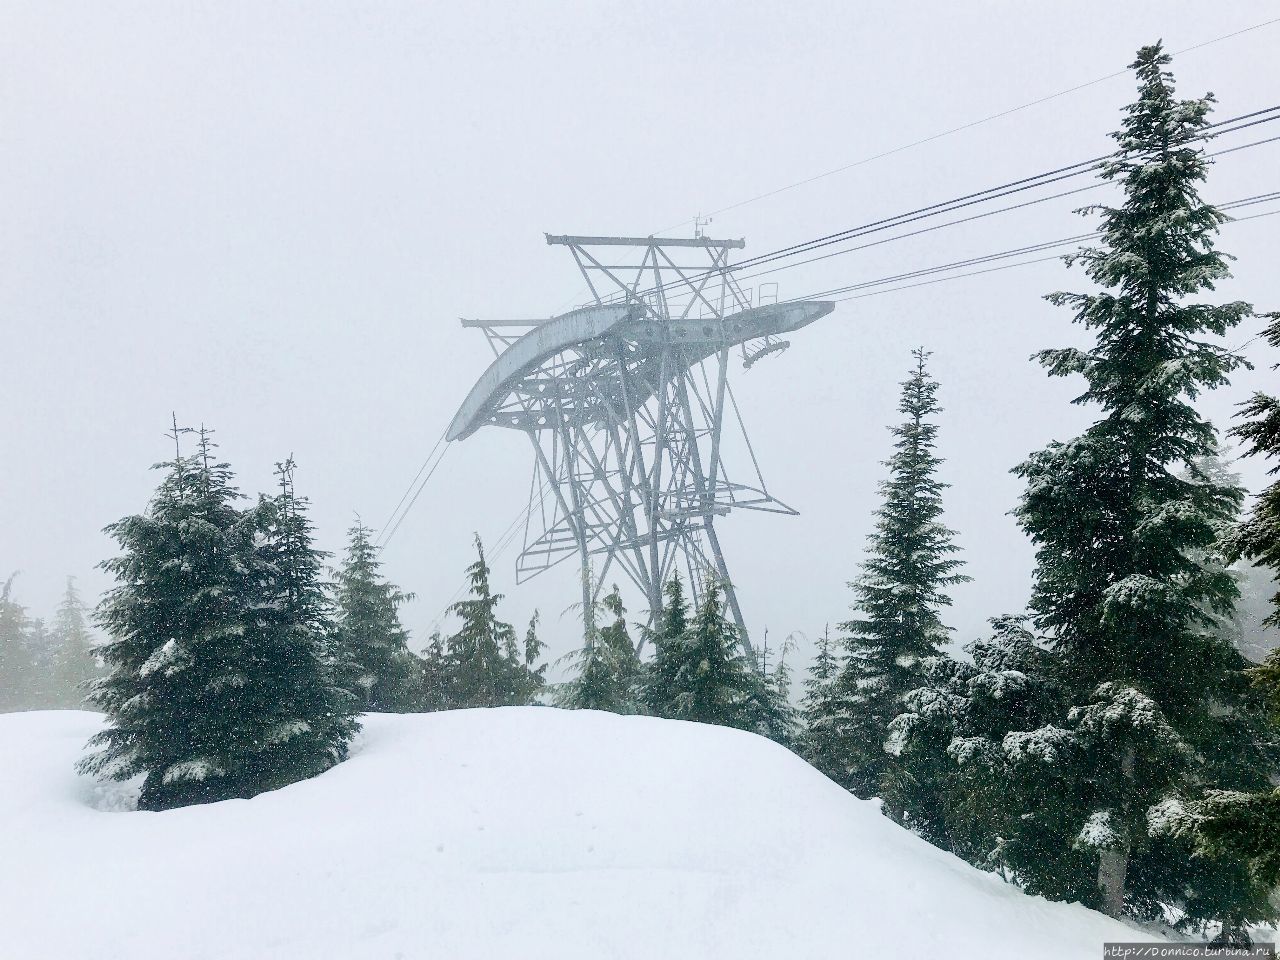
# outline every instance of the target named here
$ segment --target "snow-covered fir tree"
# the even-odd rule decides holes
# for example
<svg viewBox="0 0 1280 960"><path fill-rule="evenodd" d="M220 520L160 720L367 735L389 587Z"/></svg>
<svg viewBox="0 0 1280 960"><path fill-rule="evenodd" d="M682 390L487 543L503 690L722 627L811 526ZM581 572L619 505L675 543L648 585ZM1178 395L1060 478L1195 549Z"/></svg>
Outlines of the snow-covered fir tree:
<svg viewBox="0 0 1280 960"><path fill-rule="evenodd" d="M804 693L800 702L800 720L802 727L798 742L799 752L809 763L832 779L842 782L848 774L844 753L838 747L838 730L843 718L837 697L837 683L842 664L828 625L818 639L815 655L803 683Z"/></svg>
<svg viewBox="0 0 1280 960"><path fill-rule="evenodd" d="M547 666L541 659L547 644L541 638L538 632L540 617L539 612L535 609L526 628L523 649L523 670L520 681L520 703L533 704L547 685L545 677Z"/></svg>
<svg viewBox="0 0 1280 960"><path fill-rule="evenodd" d="M757 652L758 666L758 680L752 708L756 718L755 727L756 732L787 747L795 746L799 721L798 712L791 701L791 671L786 657L794 648L794 642L788 637L778 652L777 660L770 665L771 650L766 631Z"/></svg>
<svg viewBox="0 0 1280 960"><path fill-rule="evenodd" d="M624 604L616 583L610 593L600 600L594 617L583 617L586 625L584 646L569 656L575 675L558 689L556 700L557 705L571 709L592 709L626 714L638 712L639 706L641 664L636 648L627 628Z"/></svg>
<svg viewBox="0 0 1280 960"><path fill-rule="evenodd" d="M674 718L678 713L679 679L680 672L687 659L685 647L690 616L689 602L685 594L684 586L677 571L664 585L664 604L657 624L651 628L648 637L654 650L651 658L644 666L641 699L647 712L656 716Z"/></svg>
<svg viewBox="0 0 1280 960"><path fill-rule="evenodd" d="M946 588L968 579L957 572L961 565L951 531L942 523L944 483L936 476L942 461L934 452L938 428L932 418L942 411L937 399L938 383L926 369L927 352L920 348L913 352L916 363L903 385L899 410L907 419L891 429L895 451L885 463L890 475L879 485L882 498L861 573L852 583L855 618L841 625L846 655L836 691L842 720L829 726L836 742L822 749L843 756L841 783L862 797L878 795L890 761L884 750L890 724L901 710L903 694L921 685L921 661L936 654L946 641L948 632L938 611L950 603Z"/></svg>
<svg viewBox="0 0 1280 960"><path fill-rule="evenodd" d="M279 721L267 737L274 749L263 758L276 770L262 769L261 781L276 786L319 771L346 757L346 745L359 727L353 716L362 707L356 695L343 682L345 670L330 601L322 576L327 555L315 547L308 500L295 494L295 462L290 458L276 466L279 489L273 497L261 497L258 506L258 541L256 554L258 577L257 629L261 632L259 663L252 683L244 689L243 708L253 712L276 715Z"/></svg>
<svg viewBox="0 0 1280 960"><path fill-rule="evenodd" d="M50 687L53 695L50 706L77 708L82 706L87 692L86 684L100 673L93 652L94 639L89 626L89 612L75 586L74 577L68 577L62 600L55 615L51 632L52 649Z"/></svg>
<svg viewBox="0 0 1280 960"><path fill-rule="evenodd" d="M703 586L702 594L678 649L681 657L669 692L673 718L754 730L759 724L760 678L755 666L745 652L736 625L726 616L723 585L715 576L708 576Z"/></svg>
<svg viewBox="0 0 1280 960"><path fill-rule="evenodd" d="M428 664L428 673L437 668L445 678L446 705L453 708L532 704L544 685L543 669L532 658L539 656L541 649L533 623L522 648L513 625L498 619L496 610L503 596L491 590L489 568L479 536L474 539L478 558L467 568L470 596L451 605L448 611L462 620L459 629L445 640L442 660L438 665Z"/></svg>
<svg viewBox="0 0 1280 960"><path fill-rule="evenodd" d="M1123 187L1122 205L1087 208L1102 215L1102 245L1073 255L1100 292L1052 294L1049 301L1068 307L1095 339L1093 348L1045 350L1037 356L1053 376L1083 375L1088 385L1076 403L1100 407L1101 417L1078 438L1037 451L1014 471L1028 484L1015 515L1037 548L1032 608L1038 627L1050 635L1072 706L1060 721L1087 770L1086 813L1067 830L1096 865L1095 904L1113 915L1144 912L1131 893L1140 886L1151 899L1159 878L1141 869L1140 858L1152 850L1147 814L1196 784L1202 765L1191 743L1234 665L1233 652L1213 631L1215 617L1230 612L1236 589L1230 574L1199 562L1239 506L1243 491L1205 478L1194 461L1214 453L1216 433L1192 405L1202 392L1222 385L1242 360L1213 341L1250 314L1249 305L1186 302L1228 275L1225 257L1214 248L1214 237L1225 216L1198 196L1209 164L1199 142L1212 99L1176 100L1167 56L1158 44L1141 50L1134 65L1141 89L1115 137L1119 150L1102 165L1101 177ZM1069 805L1062 815L1078 817Z"/></svg>
<svg viewBox="0 0 1280 960"><path fill-rule="evenodd" d="M422 676L419 709L430 712L448 708L448 682L444 640L439 630L434 630L420 656Z"/></svg>
<svg viewBox="0 0 1280 960"><path fill-rule="evenodd" d="M348 532L349 542L341 567L334 573L333 596L336 610L337 654L343 684L355 694L362 710L385 712L403 712L419 709L422 693L421 664L408 647L408 634L399 620L399 607L412 598L385 580L370 528L358 521Z"/></svg>
<svg viewBox="0 0 1280 960"><path fill-rule="evenodd" d="M197 452L156 466L166 472L145 514L126 517L107 528L122 552L102 565L117 581L101 606L99 620L109 639L97 648L110 673L92 683L89 700L107 714L107 727L93 738L80 770L115 780L144 774L139 807L152 810L251 795L315 774L343 758L353 728L342 699L332 692L324 662L327 650L309 622L292 623L284 585L314 583L314 557L296 571L283 566L307 553L307 542L281 547L280 500L243 511L229 465L217 461L208 431L200 430ZM174 426L175 447L183 434Z"/></svg>
<svg viewBox="0 0 1280 960"><path fill-rule="evenodd" d="M996 869L1035 893L1062 899L1076 899L1090 891L1087 857L1073 846L1075 820L1068 811L1083 809L1076 789L1077 753L1066 731L1052 724L1064 714L1068 699L1054 676L1054 659L1018 616L993 618L991 635L965 645L968 661L941 655L923 661L924 685L906 694L903 711L891 725L888 749L897 758L883 793L887 812L929 840L985 869Z"/></svg>

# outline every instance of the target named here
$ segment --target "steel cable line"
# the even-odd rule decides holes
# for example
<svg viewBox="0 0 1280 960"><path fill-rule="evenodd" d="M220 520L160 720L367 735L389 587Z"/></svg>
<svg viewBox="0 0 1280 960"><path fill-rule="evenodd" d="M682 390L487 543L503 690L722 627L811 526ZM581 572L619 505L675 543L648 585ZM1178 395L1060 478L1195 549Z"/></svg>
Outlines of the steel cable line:
<svg viewBox="0 0 1280 960"><path fill-rule="evenodd" d="M381 549L388 545L415 504L428 483L445 458L452 444L446 444L431 467L418 485L415 491L394 523L386 532L375 545Z"/></svg>
<svg viewBox="0 0 1280 960"><path fill-rule="evenodd" d="M709 218L818 181L858 167L955 134L1054 100L1130 73L1126 68L998 112L852 162L827 171L748 198L711 211L705 216ZM1171 56L1178 56L1279 23L1280 18L1273 18L1172 52ZM658 232L663 233L692 222L697 218L688 218Z"/></svg>
<svg viewBox="0 0 1280 960"><path fill-rule="evenodd" d="M739 271L799 255L847 240L925 219L1095 171L1107 160L1118 154L1111 153L998 185L823 236L768 252L721 269L710 269L696 273L685 279L655 285L635 294L641 296L696 283L706 277L718 274L734 274ZM1280 119L1280 104L1206 125L1190 142L1207 140ZM1275 138L1214 152L1208 156L1216 156L1268 142ZM617 300L621 293L605 300Z"/></svg>
<svg viewBox="0 0 1280 960"><path fill-rule="evenodd" d="M407 499L438 449L445 439L447 428L441 434L425 458L419 469L406 488L400 499L392 511L386 522L379 530L379 540L395 519L398 512ZM377 539L374 546L378 546Z"/></svg>
<svg viewBox="0 0 1280 960"><path fill-rule="evenodd" d="M1025 266L1062 260L1062 253L1049 256L962 273L925 280L836 298L831 302L844 302L938 283L951 280L974 276ZM906 278L900 277L890 277L849 286L850 290L876 286ZM1238 223L1280 214L1279 209L1232 219L1229 223ZM923 275L957 268L967 264L962 262L918 271L915 275ZM1050 249L1054 246L1062 246L1077 240L1073 239L1045 244L1039 249ZM994 254L984 258L974 258L974 263L998 259L1002 254ZM1036 249L1027 249L1020 252L1036 252ZM1003 255L1016 255L1016 250ZM1095 234L1084 236L1086 238L1099 236ZM1280 195L1269 198L1280 199Z"/></svg>
<svg viewBox="0 0 1280 960"><path fill-rule="evenodd" d="M1117 150L1093 158L1008 182L847 229L748 258L727 268L728 272L733 272L821 246L870 231L920 219L925 215L936 215L982 202L1073 177L1096 170L1107 160L1117 155ZM1192 141L1206 140L1260 124L1280 119L1280 104L1210 124L1194 137Z"/></svg>
<svg viewBox="0 0 1280 960"><path fill-rule="evenodd" d="M989 115L858 160L709 212L707 219L718 215L849 170L946 137L1054 100L1129 73L1126 68ZM1273 18L1173 51L1171 56L1178 56L1279 23L1280 18ZM685 219L650 235L662 234L689 223L697 223L699 217ZM566 303L559 313L574 305L582 295L588 293L590 289L583 289Z"/></svg>
<svg viewBox="0 0 1280 960"><path fill-rule="evenodd" d="M973 215L932 225L867 243L838 250L790 263L734 278L739 282L753 279L796 267L923 234L944 228L974 221L1002 213L1027 207L1051 200L1099 188L1105 186L1105 182L1099 182ZM1279 140L1277 136L1213 152L1207 157L1216 157ZM788 302L794 302L794 298L788 298Z"/></svg>
<svg viewBox="0 0 1280 960"><path fill-rule="evenodd" d="M643 296L691 285L716 274L735 274L739 271L785 259L873 233L962 209L985 202L1093 172L1119 152L1114 152L960 196L765 253L723 268L714 268L695 273L684 279L654 285L632 295ZM1192 138L1191 142L1207 140L1280 119L1280 104L1209 124ZM1207 154L1212 157L1271 142L1275 137ZM604 298L604 302L614 302L625 296L620 293Z"/></svg>
<svg viewBox="0 0 1280 960"><path fill-rule="evenodd" d="M1100 230L1087 233L1028 245L979 256L866 281L862 281L807 294L783 302L795 302L812 299L817 299L902 280L952 270L1019 255L1039 252L1061 246L1099 238ZM1225 211L1243 208L1280 199L1280 191L1272 191L1218 204L1217 209ZM1253 217L1231 218L1233 222Z"/></svg>

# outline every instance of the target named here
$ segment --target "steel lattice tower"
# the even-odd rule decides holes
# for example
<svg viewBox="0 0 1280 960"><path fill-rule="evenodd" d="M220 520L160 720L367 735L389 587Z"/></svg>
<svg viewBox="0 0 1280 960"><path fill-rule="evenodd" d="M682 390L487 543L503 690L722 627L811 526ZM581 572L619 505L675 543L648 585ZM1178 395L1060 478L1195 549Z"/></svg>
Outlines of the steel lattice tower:
<svg viewBox="0 0 1280 960"><path fill-rule="evenodd" d="M520 582L576 554L582 565L583 601L588 618L615 563L647 597L651 620L662 610L662 583L683 566L696 602L703 575L711 571L723 581L731 611L750 650L744 621L715 528L715 519L737 509L795 513L768 493L727 378L732 354L739 351L744 366L787 348L782 336L828 314L835 305L816 301L776 302L776 285L743 291L728 268L729 252L745 246L741 240L547 236L547 243L569 249L594 298L590 304L546 320L462 321L484 331L497 357L476 383L449 426L448 440L464 439L486 424L525 432L536 457L523 549L516 563ZM722 459L722 435L729 417L741 433L752 469L744 481ZM707 258L698 264L676 263L692 255Z"/></svg>

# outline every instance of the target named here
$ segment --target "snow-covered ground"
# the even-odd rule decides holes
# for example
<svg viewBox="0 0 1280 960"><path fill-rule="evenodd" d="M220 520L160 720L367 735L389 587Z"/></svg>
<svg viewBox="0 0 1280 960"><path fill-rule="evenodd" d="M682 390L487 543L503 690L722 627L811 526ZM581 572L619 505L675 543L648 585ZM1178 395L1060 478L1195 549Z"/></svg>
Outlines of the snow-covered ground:
<svg viewBox="0 0 1280 960"><path fill-rule="evenodd" d="M353 758L315 779L251 799L157 813L131 812L129 790L77 777L71 767L101 719L82 711L0 715L0 953L21 960L162 960L500 958L572 960L710 958L944 957L1097 960L1103 941L1148 939L1084 907L1035 899L927 845L769 741L738 731L656 719L538 708L510 708L421 715L370 715Z"/></svg>

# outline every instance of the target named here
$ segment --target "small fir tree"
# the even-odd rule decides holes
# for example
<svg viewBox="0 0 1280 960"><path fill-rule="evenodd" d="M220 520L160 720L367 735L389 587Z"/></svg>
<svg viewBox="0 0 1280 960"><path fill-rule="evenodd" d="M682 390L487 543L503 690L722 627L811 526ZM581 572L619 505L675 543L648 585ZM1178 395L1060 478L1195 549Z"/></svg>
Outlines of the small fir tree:
<svg viewBox="0 0 1280 960"><path fill-rule="evenodd" d="M333 595L336 609L337 653L343 685L355 695L362 710L385 712L404 712L417 709L422 699L421 663L408 648L408 633L400 623L398 608L412 598L383 577L377 549L372 542L372 530L358 520L349 531L349 542L342 566L334 575Z"/></svg>
<svg viewBox="0 0 1280 960"><path fill-rule="evenodd" d="M592 709L624 714L637 712L638 706L641 665L635 646L630 637L625 618L626 613L618 586L614 585L610 593L599 602L599 608L592 617L584 617L586 635L583 648L569 656L575 669L575 676L560 687L557 698L557 705L570 709ZM596 626L603 621L605 626Z"/></svg>
<svg viewBox="0 0 1280 960"><path fill-rule="evenodd" d="M756 732L788 748L795 746L798 724L798 713L791 701L791 672L785 656L794 649L794 642L788 637L779 651L777 661L770 668L769 657L771 652L766 631L758 653L758 674L753 709L756 719L755 726Z"/></svg>
<svg viewBox="0 0 1280 960"><path fill-rule="evenodd" d="M673 716L679 719L751 730L756 728L758 719L757 700L759 689L758 674L744 651L736 626L726 615L722 583L712 575L705 581L702 597L680 645L682 656L672 689Z"/></svg>
<svg viewBox="0 0 1280 960"><path fill-rule="evenodd" d="M641 699L647 712L659 717L674 718L678 713L679 674L687 659L686 642L690 616L690 610L681 579L677 572L664 585L665 602L656 625L650 628L649 638L654 651L652 658L643 669Z"/></svg>
<svg viewBox="0 0 1280 960"><path fill-rule="evenodd" d="M419 705L421 710L431 712L448 708L448 679L444 640L440 632L436 630L432 634L425 648L420 656L422 677L421 693Z"/></svg>
<svg viewBox="0 0 1280 960"><path fill-rule="evenodd" d="M33 694L37 677L37 663L32 651L30 640L31 623L24 608L13 598L12 587L18 574L14 571L0 586L0 713L29 709L37 705Z"/></svg>
<svg viewBox="0 0 1280 960"><path fill-rule="evenodd" d="M801 755L812 765L830 778L843 783L849 774L844 754L838 747L842 711L838 698L837 682L842 668L828 624L818 640L816 653L803 685L805 691L800 703L800 717L802 728L798 744Z"/></svg>
<svg viewBox="0 0 1280 960"><path fill-rule="evenodd" d="M92 650L94 643L89 624L89 612L75 586L74 577L68 577L63 597L53 621L52 634L53 645L51 687L55 697L50 706L77 708L83 705L88 683L100 673Z"/></svg>
<svg viewBox="0 0 1280 960"><path fill-rule="evenodd" d="M488 707L530 704L543 685L543 668L538 668L528 659L541 651L534 632L531 643L528 635L522 651L514 626L498 619L496 609L503 596L492 592L489 569L479 536L474 539L478 557L466 570L471 586L470 597L452 604L448 610L461 620L459 630L448 638L445 646L443 666L446 678L447 700L450 707Z"/></svg>

